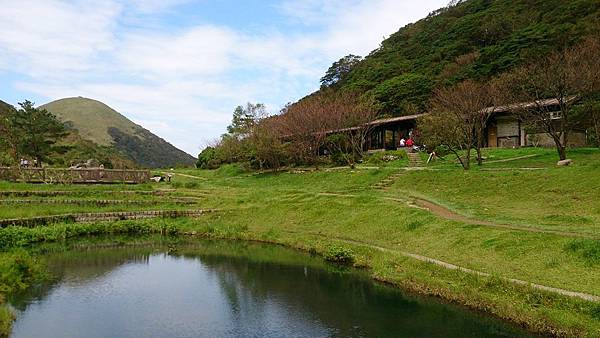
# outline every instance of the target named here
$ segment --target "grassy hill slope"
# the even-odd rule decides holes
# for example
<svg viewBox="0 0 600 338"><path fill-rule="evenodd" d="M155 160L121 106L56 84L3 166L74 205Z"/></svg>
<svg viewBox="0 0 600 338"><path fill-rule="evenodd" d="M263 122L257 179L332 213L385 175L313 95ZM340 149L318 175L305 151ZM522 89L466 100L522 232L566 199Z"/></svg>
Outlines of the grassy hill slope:
<svg viewBox="0 0 600 338"><path fill-rule="evenodd" d="M196 160L192 156L178 149L163 139L131 121L113 109L101 102L86 98L78 97L76 98L67 98L51 102L40 107L51 112L63 121L79 131L80 135L84 138L105 147L113 147L134 160L138 165L151 168L193 164Z"/></svg>
<svg viewBox="0 0 600 338"><path fill-rule="evenodd" d="M526 61L531 61L552 51L575 43L587 36L600 33L600 2L596 0L467 0L437 11L426 18L402 28L392 35L336 84L333 88L356 90L363 93L373 94L381 106L381 113L389 115L404 115L425 111L432 91L436 87L452 84L467 78L485 79L508 70Z"/></svg>
<svg viewBox="0 0 600 338"><path fill-rule="evenodd" d="M67 135L57 143L61 150L60 152L51 154L49 160L51 165L56 166L66 167L92 159L97 160L107 168L135 168L135 163L127 156L110 146L100 145L81 136L77 130L71 128L67 128ZM7 151L0 148L0 165L5 165L9 166L14 164ZM0 116L4 113L16 109L13 106L0 100Z"/></svg>
<svg viewBox="0 0 600 338"><path fill-rule="evenodd" d="M113 139L107 131L109 127L114 127L128 133L134 133L138 126L119 113L103 103L95 100L80 97L76 98L67 98L54 101L40 107L51 112L63 121L72 125L78 130L81 136L103 146L111 146L113 143Z"/></svg>

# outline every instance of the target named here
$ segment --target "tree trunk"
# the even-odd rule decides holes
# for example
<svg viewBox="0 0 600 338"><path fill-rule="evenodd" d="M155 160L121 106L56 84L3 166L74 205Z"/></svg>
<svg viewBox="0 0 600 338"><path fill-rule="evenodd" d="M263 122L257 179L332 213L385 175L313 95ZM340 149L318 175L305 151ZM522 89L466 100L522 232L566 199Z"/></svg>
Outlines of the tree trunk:
<svg viewBox="0 0 600 338"><path fill-rule="evenodd" d="M593 119L593 127L594 129L596 146L599 148L600 148L600 116L595 116Z"/></svg>
<svg viewBox="0 0 600 338"><path fill-rule="evenodd" d="M469 170L470 168L471 150L471 148L468 148L466 158L465 164L464 162L463 167L465 170Z"/></svg>
<svg viewBox="0 0 600 338"><path fill-rule="evenodd" d="M477 141L476 147L477 159L478 166L482 166L483 162L482 154L481 150L483 147L484 131L486 123L487 122L485 122L478 126L478 128L479 128L476 133ZM487 118L484 120L487 121Z"/></svg>
<svg viewBox="0 0 600 338"><path fill-rule="evenodd" d="M451 148L449 148L450 152L452 152L456 157L463 168L464 168L464 163L462 159L458 153L458 152Z"/></svg>
<svg viewBox="0 0 600 338"><path fill-rule="evenodd" d="M482 166L483 162L481 150L483 141L482 143L481 137L480 139L479 137L477 141L476 153L478 166Z"/></svg>
<svg viewBox="0 0 600 338"><path fill-rule="evenodd" d="M566 160L566 148L563 146L557 146L557 150L559 155L560 160Z"/></svg>
<svg viewBox="0 0 600 338"><path fill-rule="evenodd" d="M566 147L562 142L560 139L560 137L554 137L553 135L553 137L559 157L559 160L566 160Z"/></svg>

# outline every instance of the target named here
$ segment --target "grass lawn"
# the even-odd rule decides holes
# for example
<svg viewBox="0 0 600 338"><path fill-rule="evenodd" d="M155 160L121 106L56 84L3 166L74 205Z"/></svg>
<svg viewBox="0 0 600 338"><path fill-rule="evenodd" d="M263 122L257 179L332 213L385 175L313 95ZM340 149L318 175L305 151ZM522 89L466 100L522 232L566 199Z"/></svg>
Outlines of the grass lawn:
<svg viewBox="0 0 600 338"><path fill-rule="evenodd" d="M596 149L582 149L570 151L570 157L574 159L574 165L567 167L559 167L555 166L556 156L552 150L527 148L522 150L515 150L515 157L526 155L537 155L533 157L507 162L498 162L476 167L469 171L457 170L441 170L433 174L427 171L417 172L409 172L396 182L388 192L390 196L416 195L432 200L462 214L476 218L507 224L513 224L591 234L600 236L600 151ZM509 150L487 150L488 158L510 158ZM534 168L544 168L540 170L509 170L509 168Z"/></svg>
<svg viewBox="0 0 600 338"><path fill-rule="evenodd" d="M404 170L406 159L402 158L375 169L368 168L324 170L309 172L247 173L232 165L215 170L175 170L172 183L136 186L54 186L0 183L0 190L53 190L70 192L57 198L92 198L145 200L154 203L147 205L90 206L82 205L22 205L17 212L7 204L0 205L0 218L123 208L128 210L214 208L221 211L195 219L153 220L89 224L62 224L34 229L11 228L0 230L0 245L8 256L13 250L41 241L53 241L84 234L111 233L171 233L274 242L327 255L333 246L351 249L355 265L368 268L373 277L418 292L435 295L509 319L534 331L557 335L600 336L600 304L538 290L505 281L510 278L600 297L600 243L595 236L600 236L600 151L593 149L572 150L570 156L575 161L571 167L555 167L556 155L548 149L485 150L488 163L465 172L449 160L432 163L427 171ZM517 230L472 224L439 216L404 202L415 196L433 201L459 214L492 223L518 225ZM412 258L408 254L421 255L491 275L484 276L453 270ZM392 185L384 189L374 189L375 184L400 172ZM526 229L557 230L589 237L579 238L555 233L533 232ZM176 198L195 197L198 202L193 205L178 205ZM148 194L141 191L173 189L159 195ZM517 170L535 167L542 170ZM139 191L126 194L123 190Z"/></svg>

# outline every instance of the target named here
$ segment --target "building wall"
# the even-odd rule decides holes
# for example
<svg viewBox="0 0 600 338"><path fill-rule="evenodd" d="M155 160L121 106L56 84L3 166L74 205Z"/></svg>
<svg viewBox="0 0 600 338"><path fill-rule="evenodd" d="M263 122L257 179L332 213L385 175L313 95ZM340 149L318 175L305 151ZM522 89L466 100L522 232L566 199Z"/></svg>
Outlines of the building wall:
<svg viewBox="0 0 600 338"><path fill-rule="evenodd" d="M507 148L513 148L527 146L554 147L555 144L552 138L545 133L539 131L534 133L527 133L518 119L510 115L502 115L491 118L487 128L487 146L492 148L496 147ZM587 138L585 132L579 131L574 131L569 134L568 147L583 147L587 145Z"/></svg>
<svg viewBox="0 0 600 338"><path fill-rule="evenodd" d="M496 119L496 130L497 139L496 143L498 147L507 148L512 148L519 147L523 145L521 141L521 127L519 121L513 117L508 116L506 117L500 117Z"/></svg>
<svg viewBox="0 0 600 338"><path fill-rule="evenodd" d="M553 139L548 135L544 133L537 133L533 134L527 134L527 141L526 145L532 146L549 147L554 147L555 143ZM568 144L566 144L570 147L583 147L587 145L587 140L585 132L571 132L569 135Z"/></svg>

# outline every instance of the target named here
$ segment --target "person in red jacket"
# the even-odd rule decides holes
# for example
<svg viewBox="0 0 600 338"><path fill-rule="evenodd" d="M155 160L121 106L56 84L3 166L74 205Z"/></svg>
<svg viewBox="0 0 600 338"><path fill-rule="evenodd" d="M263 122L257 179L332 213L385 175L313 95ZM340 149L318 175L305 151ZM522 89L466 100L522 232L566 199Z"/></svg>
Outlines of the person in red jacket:
<svg viewBox="0 0 600 338"><path fill-rule="evenodd" d="M413 150L414 142L411 137L406 141L405 145L406 143L406 148L410 151L412 151Z"/></svg>

